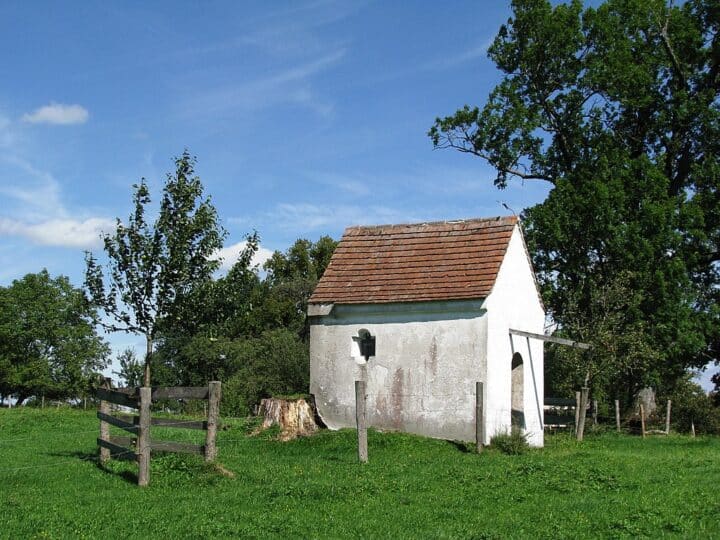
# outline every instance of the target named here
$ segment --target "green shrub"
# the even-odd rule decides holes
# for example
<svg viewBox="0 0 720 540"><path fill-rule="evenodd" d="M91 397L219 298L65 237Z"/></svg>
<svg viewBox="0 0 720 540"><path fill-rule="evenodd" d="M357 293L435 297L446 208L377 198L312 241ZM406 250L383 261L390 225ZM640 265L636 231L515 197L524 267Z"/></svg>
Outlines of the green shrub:
<svg viewBox="0 0 720 540"><path fill-rule="evenodd" d="M525 453L529 448L527 437L520 429L514 428L509 432L498 434L492 437L490 442L490 446L499 450L504 454L513 455L517 455Z"/></svg>

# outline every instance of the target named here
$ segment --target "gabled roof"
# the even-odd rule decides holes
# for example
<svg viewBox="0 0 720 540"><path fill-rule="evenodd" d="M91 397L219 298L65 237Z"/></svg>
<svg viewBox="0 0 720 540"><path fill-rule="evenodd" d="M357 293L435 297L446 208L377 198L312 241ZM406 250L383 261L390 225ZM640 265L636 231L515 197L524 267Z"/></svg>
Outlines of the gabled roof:
<svg viewBox="0 0 720 540"><path fill-rule="evenodd" d="M492 289L515 226L518 222L517 216L414 224L350 227L346 229L326 270L309 301L314 304L326 303L347 304L405 302L486 298Z"/></svg>

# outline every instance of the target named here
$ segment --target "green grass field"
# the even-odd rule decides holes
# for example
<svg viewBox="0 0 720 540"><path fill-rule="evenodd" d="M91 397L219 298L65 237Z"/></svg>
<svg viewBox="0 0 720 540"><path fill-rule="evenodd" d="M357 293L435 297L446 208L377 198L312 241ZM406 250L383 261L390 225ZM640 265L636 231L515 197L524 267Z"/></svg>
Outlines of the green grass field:
<svg viewBox="0 0 720 540"><path fill-rule="evenodd" d="M219 435L220 461L236 478L224 477L192 456L154 455L149 488L135 486L135 464L116 461L103 470L95 463L98 422L91 411L4 409L0 411L0 538L207 538L212 537L277 538L504 538L685 537L720 538L720 438L659 437L646 439L612 434L590 436L581 446L564 435L546 437L546 448L511 457L492 450L476 456L462 445L400 434L369 433L370 464L357 464L354 431L324 432L307 439L282 444L268 436L248 437L246 426L237 421ZM173 430L174 440L192 441L202 437L202 432ZM167 432L153 435L164 439Z"/></svg>

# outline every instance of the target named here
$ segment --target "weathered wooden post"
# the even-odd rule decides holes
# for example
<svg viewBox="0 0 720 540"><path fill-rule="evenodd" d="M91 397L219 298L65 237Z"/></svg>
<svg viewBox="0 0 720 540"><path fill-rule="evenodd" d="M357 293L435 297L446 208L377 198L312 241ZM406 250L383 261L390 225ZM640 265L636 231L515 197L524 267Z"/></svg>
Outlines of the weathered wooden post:
<svg viewBox="0 0 720 540"><path fill-rule="evenodd" d="M694 420L691 420L691 437L694 438L695 438L696 434L695 431Z"/></svg>
<svg viewBox="0 0 720 540"><path fill-rule="evenodd" d="M575 408L575 434L577 437L579 426L579 420L581 401L581 393L580 391L576 391L575 398L576 403Z"/></svg>
<svg viewBox="0 0 720 540"><path fill-rule="evenodd" d="M669 435L670 430L671 410L671 400L668 400L667 403L666 415L665 432L666 435Z"/></svg>
<svg viewBox="0 0 720 540"><path fill-rule="evenodd" d="M46 396L42 395L41 400L41 408L44 409L45 407L45 397Z"/></svg>
<svg viewBox="0 0 720 540"><path fill-rule="evenodd" d="M365 381L355 381L356 416L358 439L358 455L360 463L368 463L368 458L367 436L366 413L366 385Z"/></svg>
<svg viewBox="0 0 720 540"><path fill-rule="evenodd" d="M99 438L103 441L110 442L110 425L101 419L100 422L100 434ZM110 460L110 449L102 446L100 448L100 462L103 466ZM99 411L101 414L108 415L110 414L110 407L109 402L100 399L99 406ZM109 379L106 378L102 384L102 388L109 389ZM44 395L43 397L43 407L44 405Z"/></svg>
<svg viewBox="0 0 720 540"><path fill-rule="evenodd" d="M221 398L221 382L212 380L209 384L209 391L207 411L207 424L205 450L205 461L211 462L215 460L217 456L217 449L216 442L219 413L219 406Z"/></svg>
<svg viewBox="0 0 720 540"><path fill-rule="evenodd" d="M615 403L615 410L616 428L618 433L620 433L621 429L620 412L620 403L616 398Z"/></svg>
<svg viewBox="0 0 720 540"><path fill-rule="evenodd" d="M476 450L478 453L482 452L484 441L484 426L483 403L484 390L483 386L483 382L476 382L476 396L475 419L476 445Z"/></svg>
<svg viewBox="0 0 720 540"><path fill-rule="evenodd" d="M139 424L137 440L138 486L148 486L150 477L151 441L150 435L151 417L152 389L148 387L141 387L139 390Z"/></svg>
<svg viewBox="0 0 720 540"><path fill-rule="evenodd" d="M645 420L645 416L644 407L642 403L641 402L640 406L641 428L642 438L646 438Z"/></svg>
<svg viewBox="0 0 720 540"><path fill-rule="evenodd" d="M598 403L597 399L593 399L592 404L592 409L593 425L597 427L598 421Z"/></svg>
<svg viewBox="0 0 720 540"><path fill-rule="evenodd" d="M588 401L589 389L588 387L581 387L580 410L579 414L578 423L577 440L582 442L584 435L584 431L586 415L586 410Z"/></svg>

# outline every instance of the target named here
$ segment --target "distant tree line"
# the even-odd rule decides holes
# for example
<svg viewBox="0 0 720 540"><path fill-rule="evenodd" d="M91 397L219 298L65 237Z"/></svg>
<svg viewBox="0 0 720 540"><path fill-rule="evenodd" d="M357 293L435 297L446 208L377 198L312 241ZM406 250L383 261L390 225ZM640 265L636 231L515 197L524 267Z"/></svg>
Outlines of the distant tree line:
<svg viewBox="0 0 720 540"><path fill-rule="evenodd" d="M67 277L51 278L46 269L38 273L30 273L6 287L0 287L0 398L14 397L21 406L30 398L68 399L87 396L96 384L101 371L109 364L110 346L96 333L97 313L80 289L73 287Z"/></svg>

